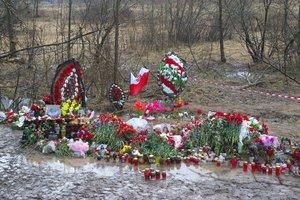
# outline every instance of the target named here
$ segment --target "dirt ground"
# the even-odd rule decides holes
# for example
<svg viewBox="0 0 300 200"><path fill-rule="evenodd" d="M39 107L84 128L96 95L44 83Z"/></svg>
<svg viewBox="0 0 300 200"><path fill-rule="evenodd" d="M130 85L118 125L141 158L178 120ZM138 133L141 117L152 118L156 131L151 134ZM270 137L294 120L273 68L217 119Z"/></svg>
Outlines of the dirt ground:
<svg viewBox="0 0 300 200"><path fill-rule="evenodd" d="M21 135L21 132L16 132L5 126L0 126L0 199L11 199L15 200L22 199L128 199L244 199L299 199L300 185L299 178L295 178L287 174L282 174L279 179L274 175L253 174L249 172L245 173L241 168L233 169L229 169L225 164L219 168L213 167L213 165L208 163L202 163L198 166L175 165L167 169L167 180L155 181L157 180L144 181L141 170L147 166L140 166L137 170L130 165L103 161L92 161L88 159L79 159L59 160L53 155L47 156L37 155L33 150L25 151L19 149L18 141Z"/></svg>
<svg viewBox="0 0 300 200"><path fill-rule="evenodd" d="M300 179L285 173L278 178L273 174L272 176L260 174L244 173L241 168L231 170L225 163L221 168L217 168L211 163L202 163L198 166L188 166L184 164L172 166L170 169L162 167L159 168L167 171L167 180L154 181L144 181L141 170L147 166L140 166L137 170L128 164L100 162L88 159L73 159L59 160L55 155L45 156L31 150L23 151L19 146L20 132L13 131L5 126L0 126L0 199L106 199L230 199L298 199L300 192ZM300 101L291 100L263 95L249 91L243 91L202 82L200 77L190 76L188 87L182 96L183 100L189 102L189 110L201 109L204 114L210 111L217 111L239 113L250 116L259 117L269 126L271 135L282 137L289 137L296 140L300 139ZM254 90L299 96L299 86L286 86L280 87L265 86L249 88ZM136 101L140 97L133 97L126 104L128 109ZM146 96L149 94L144 92L140 96ZM236 85L236 82L229 82L228 84Z"/></svg>

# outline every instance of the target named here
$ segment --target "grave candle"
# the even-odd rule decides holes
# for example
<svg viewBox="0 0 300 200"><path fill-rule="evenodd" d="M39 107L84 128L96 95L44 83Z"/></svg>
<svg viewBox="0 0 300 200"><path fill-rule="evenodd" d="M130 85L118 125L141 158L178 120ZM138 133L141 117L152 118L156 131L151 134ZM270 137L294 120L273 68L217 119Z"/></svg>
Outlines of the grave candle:
<svg viewBox="0 0 300 200"><path fill-rule="evenodd" d="M280 176L281 170L281 166L280 165L276 165L276 176Z"/></svg>
<svg viewBox="0 0 300 200"><path fill-rule="evenodd" d="M246 172L247 172L248 162L246 160L243 164L243 171Z"/></svg>
<svg viewBox="0 0 300 200"><path fill-rule="evenodd" d="M268 169L268 174L271 175L272 175L272 166L269 166Z"/></svg>
<svg viewBox="0 0 300 200"><path fill-rule="evenodd" d="M232 169L237 167L237 159L234 157L231 161Z"/></svg>
<svg viewBox="0 0 300 200"><path fill-rule="evenodd" d="M162 171L162 179L164 179L165 181L166 177L166 171Z"/></svg>
<svg viewBox="0 0 300 200"><path fill-rule="evenodd" d="M134 166L137 167L138 165L138 158L134 158L133 162L134 160Z"/></svg>
<svg viewBox="0 0 300 200"><path fill-rule="evenodd" d="M255 171L255 166L256 166L254 162L252 162L251 165L251 170L253 174Z"/></svg>
<svg viewBox="0 0 300 200"><path fill-rule="evenodd" d="M156 170L156 180L160 180L160 170Z"/></svg>

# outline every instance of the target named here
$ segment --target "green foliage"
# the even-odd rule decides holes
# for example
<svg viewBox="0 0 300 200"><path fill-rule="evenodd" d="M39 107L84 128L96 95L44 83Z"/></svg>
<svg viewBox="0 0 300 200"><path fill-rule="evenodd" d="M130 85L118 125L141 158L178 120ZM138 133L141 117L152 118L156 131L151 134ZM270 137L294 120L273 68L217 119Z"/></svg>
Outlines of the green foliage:
<svg viewBox="0 0 300 200"><path fill-rule="evenodd" d="M23 143L22 143L21 147L24 148L30 147L37 143L39 141L45 138L44 137L43 131L39 130L27 129L25 131L25 135L27 136L27 140Z"/></svg>
<svg viewBox="0 0 300 200"><path fill-rule="evenodd" d="M58 149L56 152L57 155L61 157L72 157L72 152L69 148L68 144L68 140L62 140Z"/></svg>
<svg viewBox="0 0 300 200"><path fill-rule="evenodd" d="M170 143L167 143L163 141L162 142L163 138L153 132L151 132L147 134L147 138L145 142L142 144L141 151L144 154L149 155L160 156L165 158L170 157L178 155L177 154L176 150L174 149Z"/></svg>
<svg viewBox="0 0 300 200"><path fill-rule="evenodd" d="M239 139L240 125L238 125L230 123L224 119L220 119L214 120L207 119L202 125L200 128L196 128L192 130L189 136L191 141L194 143L194 146L203 146L207 143L217 155L218 155L223 152L228 154L229 155L234 153L234 149L237 149L239 141Z"/></svg>
<svg viewBox="0 0 300 200"><path fill-rule="evenodd" d="M122 148L123 144L121 139L116 133L116 128L113 124L109 123L103 123L105 124L100 124L98 128L97 126L93 140L96 144L107 144L111 149L115 151L119 151Z"/></svg>

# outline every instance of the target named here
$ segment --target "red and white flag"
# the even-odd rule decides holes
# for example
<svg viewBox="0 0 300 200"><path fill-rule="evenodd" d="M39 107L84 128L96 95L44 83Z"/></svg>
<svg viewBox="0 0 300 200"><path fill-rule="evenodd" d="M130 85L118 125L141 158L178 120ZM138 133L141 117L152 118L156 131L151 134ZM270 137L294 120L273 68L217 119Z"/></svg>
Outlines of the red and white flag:
<svg viewBox="0 0 300 200"><path fill-rule="evenodd" d="M148 82L149 74L149 70L143 67L142 67L137 78L131 73L130 84L130 95L132 96L138 94L147 83Z"/></svg>

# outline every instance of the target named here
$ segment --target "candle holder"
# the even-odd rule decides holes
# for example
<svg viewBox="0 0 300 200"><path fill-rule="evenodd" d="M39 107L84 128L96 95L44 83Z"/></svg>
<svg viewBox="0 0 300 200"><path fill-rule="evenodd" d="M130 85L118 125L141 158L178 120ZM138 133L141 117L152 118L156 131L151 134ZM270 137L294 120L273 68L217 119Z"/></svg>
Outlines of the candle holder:
<svg viewBox="0 0 300 200"><path fill-rule="evenodd" d="M251 165L251 170L253 174L255 172L255 168L256 166L254 162L252 162Z"/></svg>
<svg viewBox="0 0 300 200"><path fill-rule="evenodd" d="M106 159L107 162L111 161L110 160L110 156L107 156Z"/></svg>
<svg viewBox="0 0 300 200"><path fill-rule="evenodd" d="M150 173L151 173L149 168L146 168L144 172L145 181L146 180L150 180Z"/></svg>
<svg viewBox="0 0 300 200"><path fill-rule="evenodd" d="M166 171L162 171L162 179L164 179L165 181L166 177Z"/></svg>
<svg viewBox="0 0 300 200"><path fill-rule="evenodd" d="M135 168L136 167L138 166L138 158L134 158L133 160Z"/></svg>
<svg viewBox="0 0 300 200"><path fill-rule="evenodd" d="M266 171L267 169L265 165L262 165L262 170L263 174L266 174Z"/></svg>
<svg viewBox="0 0 300 200"><path fill-rule="evenodd" d="M155 171L151 172L151 179L154 179L156 177L156 173L154 172Z"/></svg>
<svg viewBox="0 0 300 200"><path fill-rule="evenodd" d="M133 159L130 155L127 160L128 162L128 163L132 164Z"/></svg>
<svg viewBox="0 0 300 200"><path fill-rule="evenodd" d="M272 175L272 166L269 166L268 169L268 174L271 175Z"/></svg>
<svg viewBox="0 0 300 200"><path fill-rule="evenodd" d="M219 160L216 162L216 166L219 167L221 166L221 162Z"/></svg>
<svg viewBox="0 0 300 200"><path fill-rule="evenodd" d="M169 159L168 157L166 161L167 165L170 165L171 163L170 157Z"/></svg>
<svg viewBox="0 0 300 200"><path fill-rule="evenodd" d="M262 165L261 164L257 164L257 171L261 171L262 169Z"/></svg>
<svg viewBox="0 0 300 200"><path fill-rule="evenodd" d="M276 176L280 176L281 172L281 166L280 165L276 165Z"/></svg>
<svg viewBox="0 0 300 200"><path fill-rule="evenodd" d="M248 164L248 162L246 160L243 164L243 171L246 172L247 172Z"/></svg>
<svg viewBox="0 0 300 200"><path fill-rule="evenodd" d="M160 180L160 170L156 170L156 180Z"/></svg>
<svg viewBox="0 0 300 200"><path fill-rule="evenodd" d="M237 166L237 164L238 160L234 157L231 161L231 165L232 169L236 168Z"/></svg>

